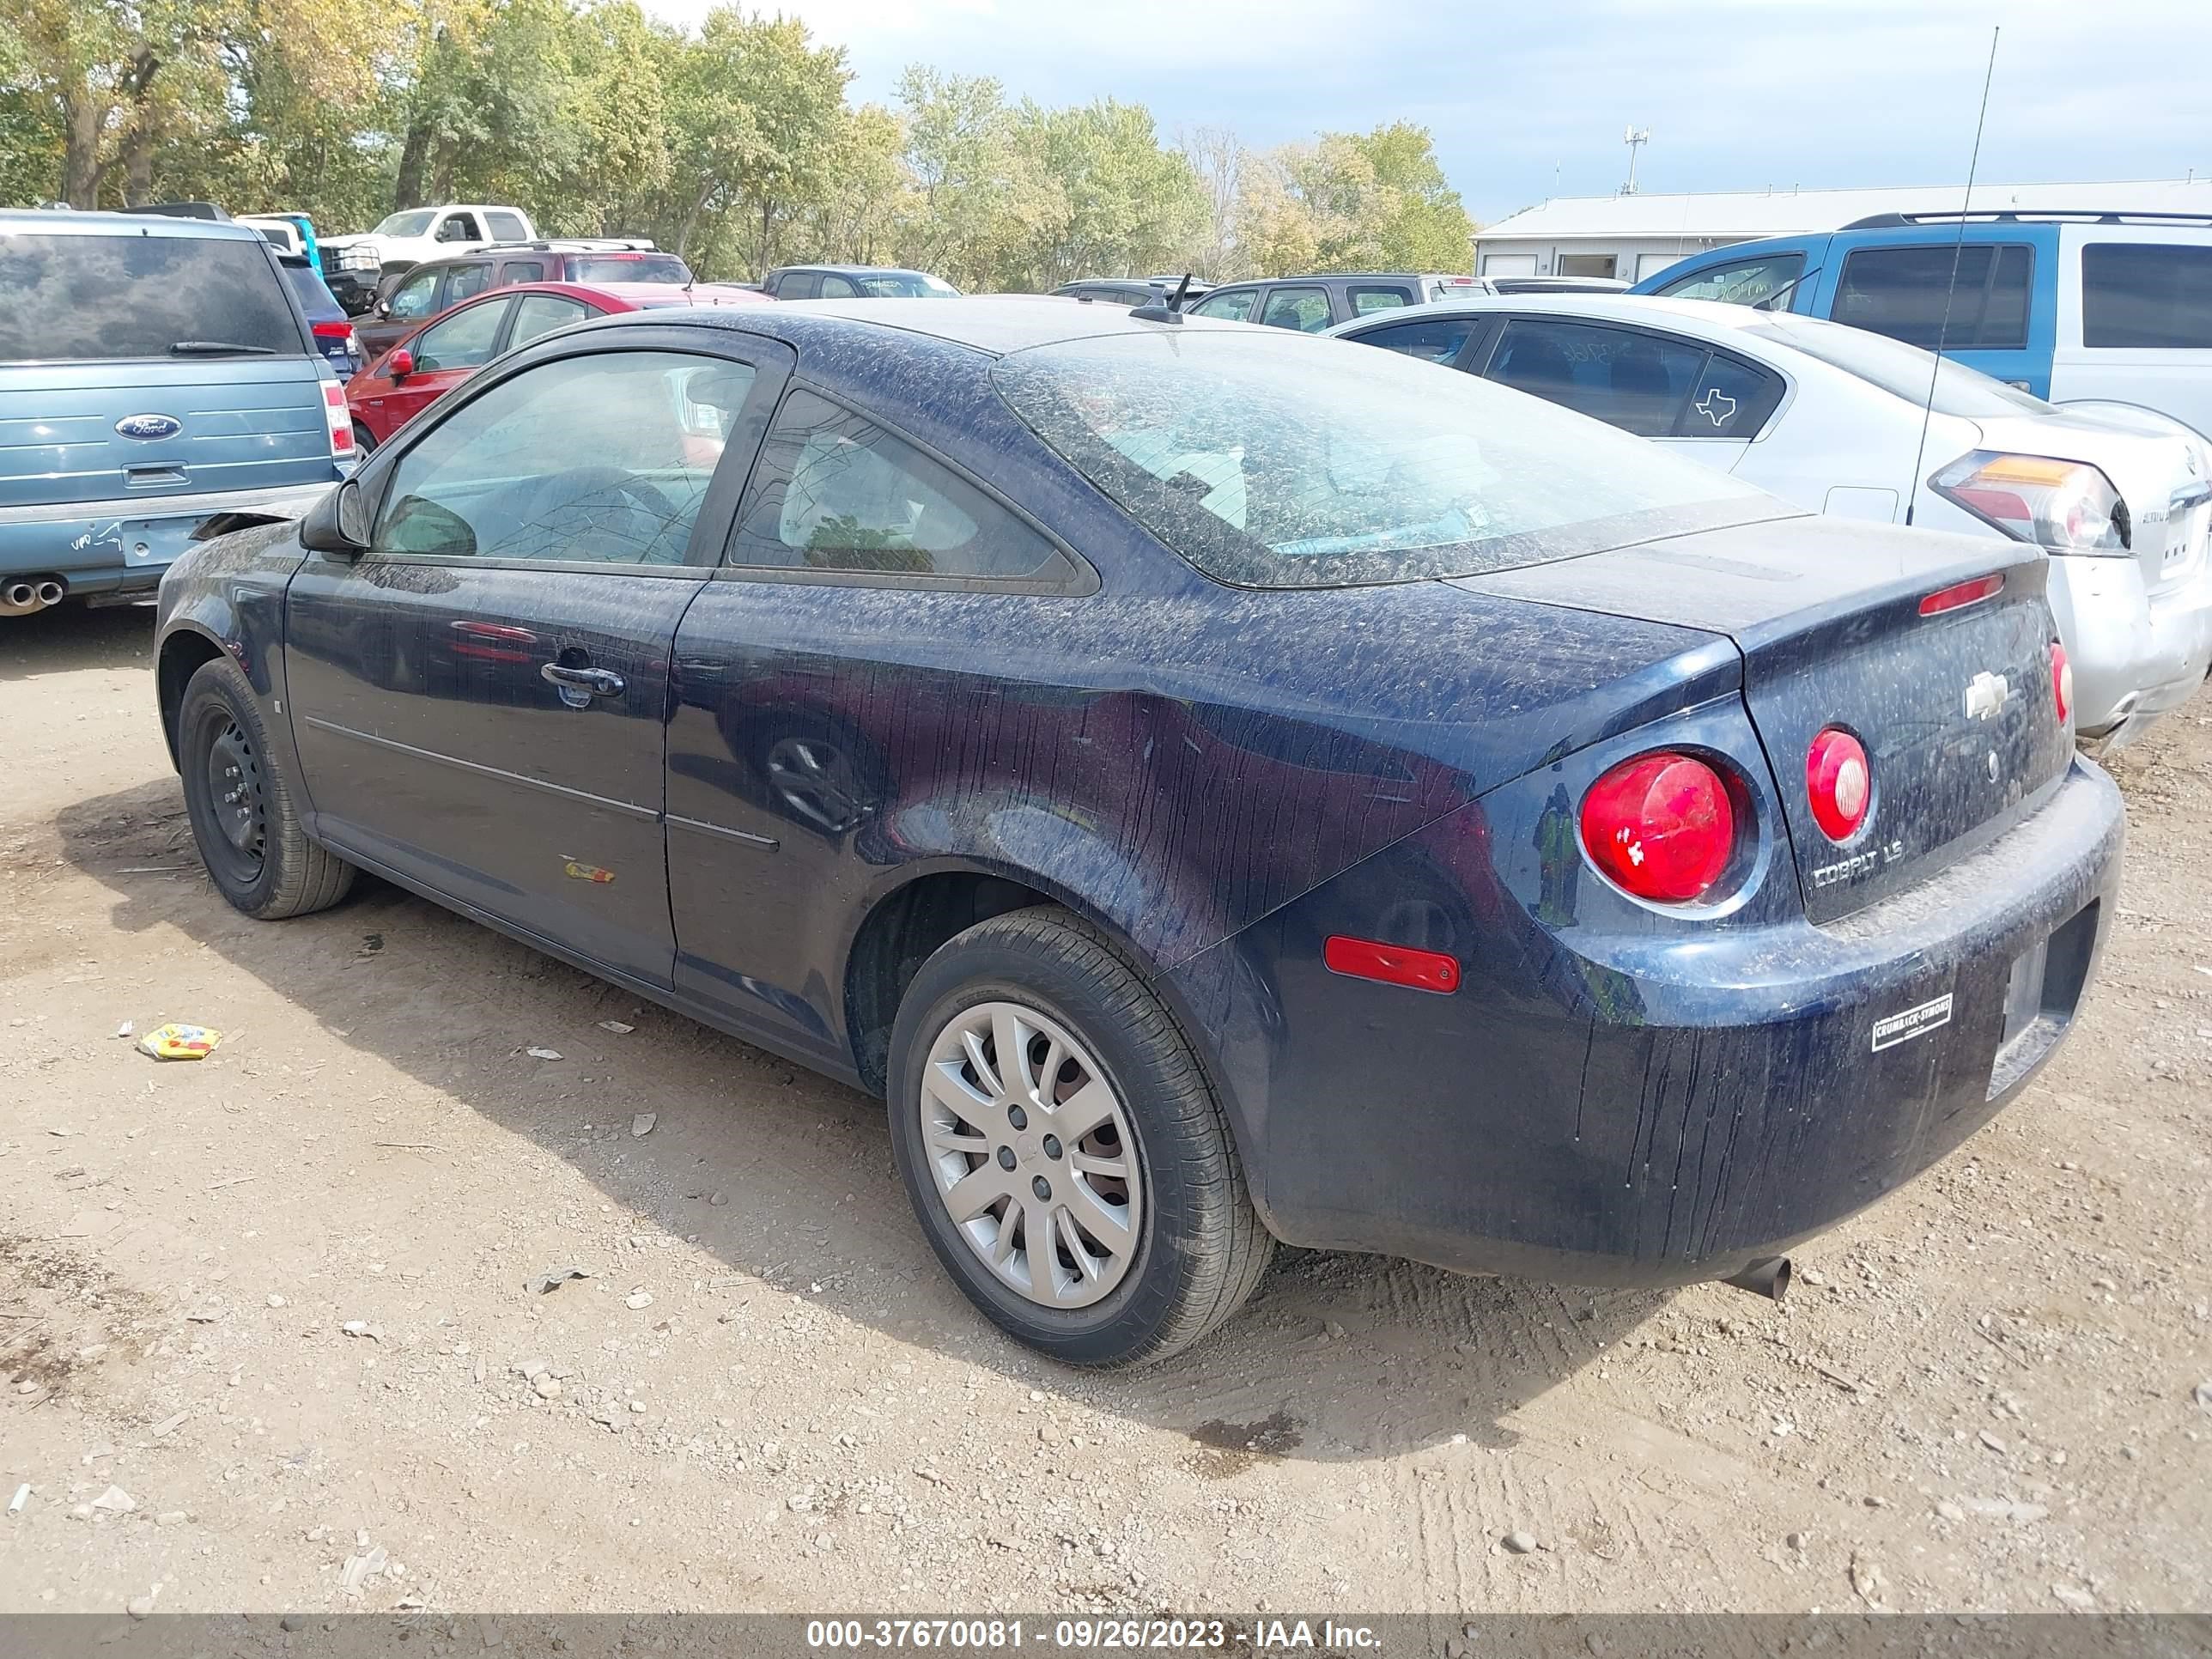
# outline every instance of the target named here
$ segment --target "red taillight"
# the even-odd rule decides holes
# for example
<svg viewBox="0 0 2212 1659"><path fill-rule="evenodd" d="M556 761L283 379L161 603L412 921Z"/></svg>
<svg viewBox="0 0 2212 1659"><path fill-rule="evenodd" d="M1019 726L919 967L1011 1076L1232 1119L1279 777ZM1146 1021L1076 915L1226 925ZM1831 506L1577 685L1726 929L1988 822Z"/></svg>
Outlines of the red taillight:
<svg viewBox="0 0 2212 1659"><path fill-rule="evenodd" d="M1660 902L1680 902L1699 898L1720 878L1730 860L1735 841L1734 811L1725 783L1714 767L1679 753L1660 752L1639 757L1611 769L1593 785L1582 802L1581 827L1588 854L1601 871L1628 892Z"/></svg>
<svg viewBox="0 0 2212 1659"><path fill-rule="evenodd" d="M2051 647L2051 678L2057 710L2062 724L2070 721L2074 685L2072 672L2066 651L2061 642L2053 641Z"/></svg>
<svg viewBox="0 0 2212 1659"><path fill-rule="evenodd" d="M353 333L352 324L343 319L316 322L311 325L313 334L319 338L345 338Z"/></svg>
<svg viewBox="0 0 2212 1659"><path fill-rule="evenodd" d="M332 456L342 457L352 455L356 449L349 411L343 388L334 382L326 381L324 386L330 442Z"/></svg>
<svg viewBox="0 0 2212 1659"><path fill-rule="evenodd" d="M1324 944L1324 963L1334 973L1443 994L1457 989L1461 976L1460 964L1449 955L1398 946L1347 936L1330 936Z"/></svg>
<svg viewBox="0 0 2212 1659"><path fill-rule="evenodd" d="M1865 821L1871 798L1870 769L1866 752L1859 740L1843 729L1830 727L1817 735L1809 748L1807 759L1807 787L1813 813L1822 832L1838 843L1849 840Z"/></svg>
<svg viewBox="0 0 2212 1659"><path fill-rule="evenodd" d="M1965 607L1994 597L2004 588L2006 580L2004 573L1999 572L1963 581L1928 594L1919 603L1918 610L1921 616L1929 617Z"/></svg>

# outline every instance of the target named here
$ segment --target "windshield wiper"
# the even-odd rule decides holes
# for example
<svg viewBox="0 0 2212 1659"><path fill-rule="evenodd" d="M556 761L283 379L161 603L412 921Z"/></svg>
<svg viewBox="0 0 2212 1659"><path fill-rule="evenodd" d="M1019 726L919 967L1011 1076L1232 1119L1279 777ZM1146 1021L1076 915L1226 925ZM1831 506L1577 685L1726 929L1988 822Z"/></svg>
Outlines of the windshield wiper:
<svg viewBox="0 0 2212 1659"><path fill-rule="evenodd" d="M265 346L221 341L200 340L185 340L173 343L167 348L170 356L220 355L277 355L275 349Z"/></svg>

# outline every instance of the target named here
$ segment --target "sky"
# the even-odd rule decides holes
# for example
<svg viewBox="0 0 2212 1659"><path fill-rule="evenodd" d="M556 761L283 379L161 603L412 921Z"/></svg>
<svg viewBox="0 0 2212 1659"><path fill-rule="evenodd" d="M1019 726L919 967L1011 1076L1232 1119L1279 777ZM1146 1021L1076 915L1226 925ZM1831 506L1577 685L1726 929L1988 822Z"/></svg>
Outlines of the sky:
<svg viewBox="0 0 2212 1659"><path fill-rule="evenodd" d="M1609 194L1626 178L1626 127L1649 128L1637 180L1645 192L1964 182L1993 26L2002 24L1978 176L1992 183L2173 178L2212 173L2212 105L2200 70L2212 28L2203 0L1556 0L1550 6L1323 0L752 0L747 9L797 15L819 40L847 48L855 101L889 101L901 68L912 62L1000 79L1009 97L1059 106L1109 97L1148 105L1166 137L1200 126L1228 126L1251 149L1405 119L1429 127L1446 172L1478 221L1490 222L1553 195ZM648 11L695 23L717 0L643 0Z"/></svg>

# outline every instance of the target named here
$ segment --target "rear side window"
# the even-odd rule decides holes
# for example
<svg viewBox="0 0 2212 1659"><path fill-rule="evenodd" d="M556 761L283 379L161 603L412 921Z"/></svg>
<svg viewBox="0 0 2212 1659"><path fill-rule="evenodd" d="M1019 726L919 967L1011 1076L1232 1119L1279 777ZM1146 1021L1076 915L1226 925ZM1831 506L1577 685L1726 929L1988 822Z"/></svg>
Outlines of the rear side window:
<svg viewBox="0 0 2212 1659"><path fill-rule="evenodd" d="M532 294L522 296L515 301L514 321L508 343L510 349L553 331L582 320L587 313L580 301L556 295Z"/></svg>
<svg viewBox="0 0 2212 1659"><path fill-rule="evenodd" d="M2015 349L2026 345L2033 252L2025 245L1932 244L1913 246L1863 249L1850 253L1844 263L1832 313L1834 320L1931 349Z"/></svg>
<svg viewBox="0 0 2212 1659"><path fill-rule="evenodd" d="M2087 244L2082 249L2083 345L2114 349L2212 349L2212 246L2161 243L2142 244L2101 242Z"/></svg>
<svg viewBox="0 0 2212 1659"><path fill-rule="evenodd" d="M456 268L452 273L445 296L446 305L451 306L484 290L490 285L491 267L488 263Z"/></svg>
<svg viewBox="0 0 2212 1659"><path fill-rule="evenodd" d="M820 279L819 296L827 299L847 299L860 297L860 291L851 281L842 276L833 273L825 273Z"/></svg>
<svg viewBox="0 0 2212 1659"><path fill-rule="evenodd" d="M1806 259L1801 252L1714 266L1663 285L1655 291L1661 295L1750 305L1766 300L1802 276Z"/></svg>
<svg viewBox="0 0 2212 1659"><path fill-rule="evenodd" d="M1397 351L1427 362L1448 363L1455 359L1476 325L1475 319L1455 318L1401 323L1367 331L1354 337L1358 343Z"/></svg>
<svg viewBox="0 0 2212 1659"><path fill-rule="evenodd" d="M307 345L265 241L181 236L52 234L0 233L0 362L114 361L131 359L307 355Z"/></svg>
<svg viewBox="0 0 2212 1659"><path fill-rule="evenodd" d="M485 214L494 239L503 241L518 241L529 240L528 228L520 216L509 212L491 210Z"/></svg>
<svg viewBox="0 0 2212 1659"><path fill-rule="evenodd" d="M767 439L727 562L740 567L1000 580L1073 580L1075 568L1056 547L979 489L875 423L800 388L786 396Z"/></svg>
<svg viewBox="0 0 2212 1659"><path fill-rule="evenodd" d="M501 286L544 281L546 275L545 263L540 259L521 260L509 259L501 268Z"/></svg>
<svg viewBox="0 0 2212 1659"><path fill-rule="evenodd" d="M1629 329L1596 327L1557 321L1517 319L1508 324L1492 360L1486 377L1644 437L1669 436L1705 364L1706 349Z"/></svg>
<svg viewBox="0 0 2212 1659"><path fill-rule="evenodd" d="M1354 316L1364 316L1377 311L1404 307L1414 302L1410 290L1397 286L1351 285L1346 290Z"/></svg>

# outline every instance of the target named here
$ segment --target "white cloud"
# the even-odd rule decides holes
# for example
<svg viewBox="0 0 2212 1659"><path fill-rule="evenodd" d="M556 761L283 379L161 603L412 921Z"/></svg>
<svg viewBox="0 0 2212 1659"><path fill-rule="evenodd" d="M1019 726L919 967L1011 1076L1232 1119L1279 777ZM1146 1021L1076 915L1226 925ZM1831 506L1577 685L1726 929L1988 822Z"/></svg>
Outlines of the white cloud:
<svg viewBox="0 0 2212 1659"><path fill-rule="evenodd" d="M1653 129L1638 174L1646 191L1939 182L1964 176L1992 22L2004 25L1980 173L1989 181L2163 177L2212 171L2212 125L2189 67L2209 34L2202 0L2004 0L2002 4L1935 0L1567 0L1548 6L1358 6L1337 0L1200 0L1200 3L1020 3L1016 0L784 0L768 8L804 19L818 39L847 47L859 98L885 99L908 62L998 76L1012 95L1060 104L1109 96L1146 103L1164 128L1228 125L1255 145L1405 118L1431 126L1448 171L1479 217L1492 218L1553 191L1602 193L1624 176L1623 126ZM696 22L710 0L646 0L659 16Z"/></svg>

